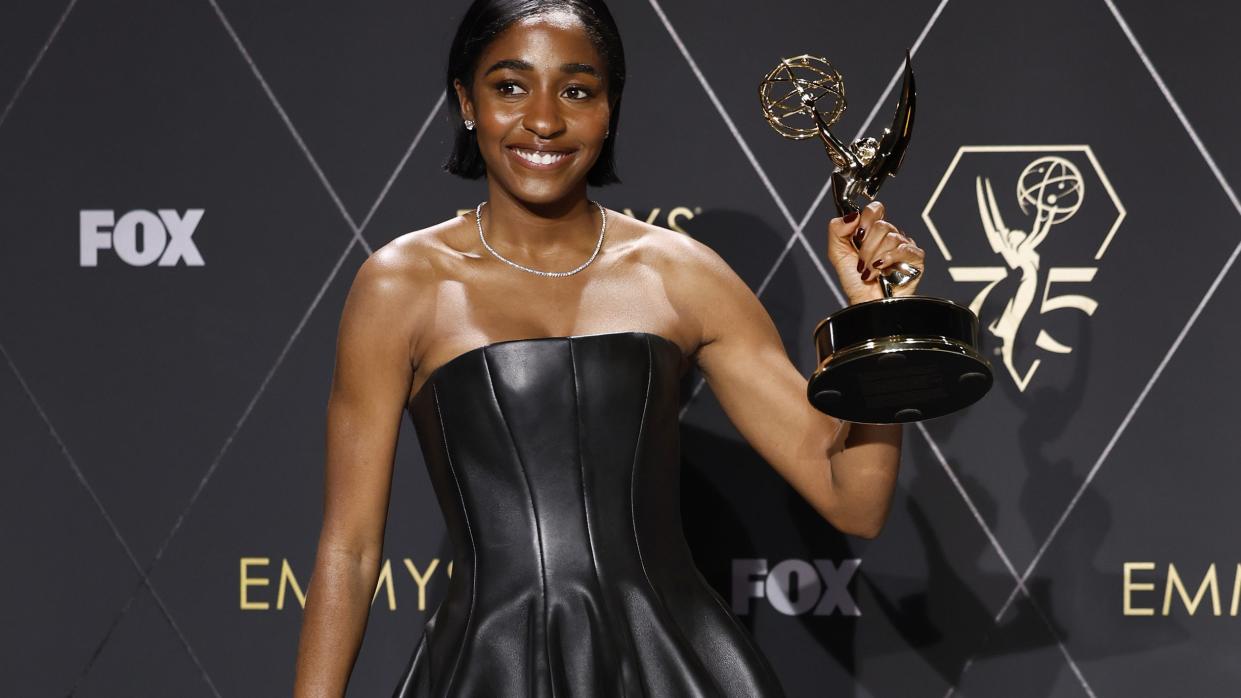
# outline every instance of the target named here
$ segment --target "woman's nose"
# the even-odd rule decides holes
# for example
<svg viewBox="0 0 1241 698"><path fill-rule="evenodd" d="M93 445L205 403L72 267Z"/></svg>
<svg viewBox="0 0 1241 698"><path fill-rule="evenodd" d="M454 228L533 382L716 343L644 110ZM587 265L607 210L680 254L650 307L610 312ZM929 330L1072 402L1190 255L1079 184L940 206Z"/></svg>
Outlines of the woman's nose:
<svg viewBox="0 0 1241 698"><path fill-rule="evenodd" d="M565 128L565 122L559 110L559 103L555 96L547 93L536 94L527 102L528 109L523 119L523 125L527 130L541 138L550 139L560 134Z"/></svg>

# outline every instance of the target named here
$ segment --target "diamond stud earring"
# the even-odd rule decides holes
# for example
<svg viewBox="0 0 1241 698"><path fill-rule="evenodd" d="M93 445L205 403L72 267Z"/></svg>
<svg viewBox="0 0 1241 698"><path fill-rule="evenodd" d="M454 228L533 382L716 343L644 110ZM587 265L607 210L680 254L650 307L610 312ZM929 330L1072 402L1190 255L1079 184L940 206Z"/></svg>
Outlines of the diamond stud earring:
<svg viewBox="0 0 1241 698"><path fill-rule="evenodd" d="M464 122L464 125L467 130L473 130L475 126L475 121L466 119Z"/></svg>

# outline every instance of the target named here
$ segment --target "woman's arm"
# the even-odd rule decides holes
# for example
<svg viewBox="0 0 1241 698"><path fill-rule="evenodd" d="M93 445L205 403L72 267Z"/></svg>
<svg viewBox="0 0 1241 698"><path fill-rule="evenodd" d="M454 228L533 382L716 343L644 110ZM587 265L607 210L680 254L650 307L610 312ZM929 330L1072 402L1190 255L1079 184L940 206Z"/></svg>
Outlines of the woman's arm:
<svg viewBox="0 0 1241 698"><path fill-rule="evenodd" d="M878 534L888 514L900 459L902 432L900 425L868 425L843 422L816 410L806 398L807 378L791 363L774 323L754 293L717 254L694 242L695 252L688 256L698 263L683 265L679 276L704 330L697 362L731 422L764 459L830 523L844 533L871 539ZM833 219L829 227L829 257L841 277L842 284L852 303L880 296L872 262L897 258L922 264L921 249L898 248L909 238L887 234L896 228L882 221L883 207L876 202L863 211L860 219ZM860 225L868 228L860 253L848 241ZM871 271L863 281L857 269L860 258ZM900 290L901 295L913 292L913 284Z"/></svg>
<svg viewBox="0 0 1241 698"><path fill-rule="evenodd" d="M327 408L323 520L314 567L308 588L297 658L294 694L296 698L343 697L364 633L380 567L394 455L401 415L411 386L410 277L392 248L377 251L358 269L340 319L333 378Z"/></svg>

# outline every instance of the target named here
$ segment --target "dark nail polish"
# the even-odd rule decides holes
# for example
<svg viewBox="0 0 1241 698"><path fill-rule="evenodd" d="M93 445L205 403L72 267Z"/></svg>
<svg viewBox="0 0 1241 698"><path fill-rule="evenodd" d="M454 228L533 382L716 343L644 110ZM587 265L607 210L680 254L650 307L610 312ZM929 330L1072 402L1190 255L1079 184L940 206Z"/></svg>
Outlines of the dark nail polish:
<svg viewBox="0 0 1241 698"><path fill-rule="evenodd" d="M876 259L873 263L872 267L878 268L882 266L883 260L881 259Z"/></svg>
<svg viewBox="0 0 1241 698"><path fill-rule="evenodd" d="M870 275L870 271L869 269L865 269L862 273L861 278L862 281L867 281Z"/></svg>
<svg viewBox="0 0 1241 698"><path fill-rule="evenodd" d="M852 223L859 215L857 211L847 213L843 218L844 223Z"/></svg>
<svg viewBox="0 0 1241 698"><path fill-rule="evenodd" d="M858 261L857 270L859 274L863 272L865 268L865 266L863 260L859 259Z"/></svg>
<svg viewBox="0 0 1241 698"><path fill-rule="evenodd" d="M864 239L866 230L863 228L859 227L855 233L852 239L853 243L855 247L860 247Z"/></svg>

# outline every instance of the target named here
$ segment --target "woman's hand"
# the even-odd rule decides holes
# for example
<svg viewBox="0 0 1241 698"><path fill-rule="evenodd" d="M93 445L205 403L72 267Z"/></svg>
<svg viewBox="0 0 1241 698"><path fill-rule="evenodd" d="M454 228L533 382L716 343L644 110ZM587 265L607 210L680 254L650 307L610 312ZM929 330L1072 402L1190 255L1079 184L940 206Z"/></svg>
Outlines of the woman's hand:
<svg viewBox="0 0 1241 698"><path fill-rule="evenodd" d="M827 259L835 269L843 291L851 304L883 298L878 276L903 261L925 271L925 252L894 225L884 220L885 208L880 201L872 201L857 214L831 219L828 228ZM922 274L903 285L892 289L894 296L914 295Z"/></svg>

